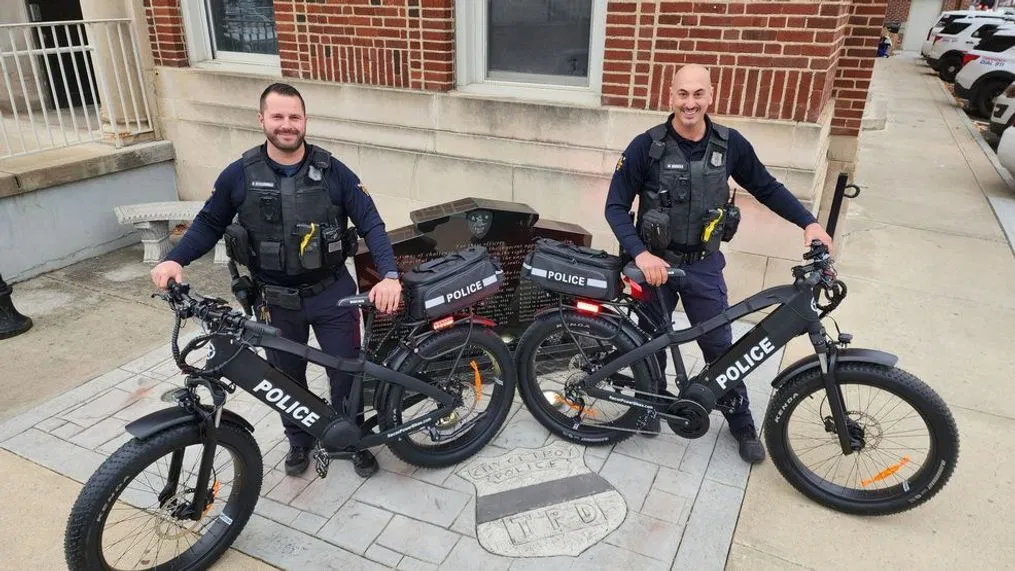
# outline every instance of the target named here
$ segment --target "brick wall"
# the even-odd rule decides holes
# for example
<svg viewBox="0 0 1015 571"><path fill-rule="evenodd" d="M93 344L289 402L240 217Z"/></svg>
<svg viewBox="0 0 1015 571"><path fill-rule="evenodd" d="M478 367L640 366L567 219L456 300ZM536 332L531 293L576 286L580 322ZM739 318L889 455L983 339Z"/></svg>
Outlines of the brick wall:
<svg viewBox="0 0 1015 571"><path fill-rule="evenodd" d="M149 37L155 64L174 67L184 67L188 65L188 59L184 37L184 32L179 4L179 0L144 0L144 5Z"/></svg>
<svg viewBox="0 0 1015 571"><path fill-rule="evenodd" d="M886 21L891 21L904 22L908 19L911 2L911 0L889 0L887 7L886 18L885 16Z"/></svg>
<svg viewBox="0 0 1015 571"><path fill-rule="evenodd" d="M832 135L854 136L859 135L860 127L875 60L874 54L880 41L881 31L884 25L887 6L886 0L854 0L849 8L849 24L845 32L845 41L840 51L834 86L835 108L832 124Z"/></svg>
<svg viewBox="0 0 1015 571"><path fill-rule="evenodd" d="M282 72L284 76L350 83L440 91L450 90L454 82L454 0L274 0Z"/></svg>
<svg viewBox="0 0 1015 571"><path fill-rule="evenodd" d="M832 96L844 99L836 104L835 128L840 134L858 133L859 118L869 82L879 36L870 37L870 26L879 31L884 19L886 0L842 0L838 1L796 0L755 2L656 2L652 0L612 0L608 6L603 85L603 104L658 110L668 110L669 84L674 71L689 62L709 65L716 90L713 110L719 114L800 121L815 121Z"/></svg>

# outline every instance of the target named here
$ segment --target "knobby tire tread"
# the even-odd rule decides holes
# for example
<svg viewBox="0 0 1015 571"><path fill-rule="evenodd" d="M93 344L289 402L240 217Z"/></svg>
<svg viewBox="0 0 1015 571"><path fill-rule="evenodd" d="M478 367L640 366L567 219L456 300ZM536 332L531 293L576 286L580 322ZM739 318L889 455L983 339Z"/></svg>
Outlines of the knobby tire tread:
<svg viewBox="0 0 1015 571"><path fill-rule="evenodd" d="M387 444L390 451L399 459L411 465L422 468L435 469L453 466L472 457L488 444L496 436L503 425L511 408L517 383L516 367L509 348L494 332L486 328L474 327L470 333L468 327L456 327L436 335L422 342L418 352L413 352L398 364L397 371L413 376L424 360L419 353L428 354L439 353L448 348L460 346L468 336L469 344L483 347L495 358L502 372L503 394L501 407L496 411L493 421L486 425L480 434L467 433L468 443L447 451L435 451L418 447L410 439L408 434ZM404 391L400 386L392 385L387 389L387 402L381 420L384 430L395 428L401 415L401 397Z"/></svg>
<svg viewBox="0 0 1015 571"><path fill-rule="evenodd" d="M567 311L562 314L557 312L547 314L536 319L526 330L519 341L516 356L519 380L519 390L526 408L539 423L552 433L568 441L587 446L610 446L636 435L632 432L607 429L596 429L586 428L575 430L569 425L564 425L544 410L539 399L544 399L535 376L534 363L535 352L548 337L559 332L563 318L568 320L568 328L587 325L590 333L597 337L607 337L621 353L627 353L640 345L628 337L616 323ZM639 361L630 366L634 376L637 391L652 392L650 374L645 361ZM612 424L622 428L635 429L640 418L639 411L629 408L625 414Z"/></svg>
<svg viewBox="0 0 1015 571"><path fill-rule="evenodd" d="M959 458L959 437L956 423L945 402L932 388L913 375L899 368L869 363L838 363L835 376L843 384L871 385L891 393L913 407L922 417L932 438L933 456L927 458L927 467L937 465L943 460L947 463L936 480L922 475L919 485L914 485L909 491L885 500L866 502L846 499L823 490L803 478L791 460L791 451L787 448L785 431L792 414L807 395L824 394L824 384L820 369L808 370L789 380L781 386L771 400L765 419L765 440L774 464L786 480L796 489L816 502L836 510L854 515L879 516L895 514L910 510L926 502L940 492L950 479ZM795 393L801 393L788 415L778 424L775 419L786 400L792 398ZM933 487L928 490L926 486L933 480Z"/></svg>
<svg viewBox="0 0 1015 571"><path fill-rule="evenodd" d="M144 440L133 439L125 443L103 462L84 485L69 515L64 542L66 563L71 571L93 571L99 568L101 544L94 544L100 540L101 529L91 529L99 524L100 513L114 492L122 493L123 489L117 490L117 486L131 474L135 477L153 462L185 443L194 445L192 433L199 429L195 423L170 428L152 435ZM218 430L218 442L231 442L238 454L245 458L245 484L237 503L240 510L234 516L228 532L199 561L199 566L190 569L204 569L211 565L226 551L246 525L253 512L259 495L263 477L263 463L259 448L252 435L241 427L223 420ZM107 514L101 518L104 525Z"/></svg>

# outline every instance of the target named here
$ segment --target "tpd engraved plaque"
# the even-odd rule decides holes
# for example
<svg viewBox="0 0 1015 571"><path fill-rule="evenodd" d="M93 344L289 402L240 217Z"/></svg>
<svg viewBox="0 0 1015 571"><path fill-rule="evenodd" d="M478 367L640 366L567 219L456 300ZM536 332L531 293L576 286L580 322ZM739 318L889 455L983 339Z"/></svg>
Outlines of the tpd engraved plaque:
<svg viewBox="0 0 1015 571"><path fill-rule="evenodd" d="M588 469L584 462L582 448L562 440L538 449L517 448L500 457L475 459L457 474L473 483L477 489L476 511L477 539L486 550L503 556L522 557L567 555L576 556L604 538L623 522L627 513L627 506L621 494L605 479Z"/></svg>
<svg viewBox="0 0 1015 571"><path fill-rule="evenodd" d="M496 322L498 333L512 340L517 339L530 323L537 310L549 302L550 297L531 282L520 280L521 265L525 256L534 249L535 241L540 238L550 238L569 243L587 246L591 245L591 234L579 226L561 222L540 220L537 212L525 204L476 198L467 198L410 212L412 224L388 232L394 251L396 264L403 273L420 263L472 245L482 245L500 262L505 281L500 292L475 307L475 312ZM361 239L358 252L354 259L360 291L366 291L380 280L365 242ZM374 323L371 349L390 330L391 317L378 315Z"/></svg>

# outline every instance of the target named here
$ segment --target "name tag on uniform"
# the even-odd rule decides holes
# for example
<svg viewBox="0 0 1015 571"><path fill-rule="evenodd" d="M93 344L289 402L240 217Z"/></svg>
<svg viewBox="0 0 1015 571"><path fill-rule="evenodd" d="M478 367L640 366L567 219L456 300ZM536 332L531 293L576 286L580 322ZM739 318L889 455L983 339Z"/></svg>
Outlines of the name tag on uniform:
<svg viewBox="0 0 1015 571"><path fill-rule="evenodd" d="M685 164L675 163L667 163L665 166L666 169L681 170L686 170L686 166Z"/></svg>
<svg viewBox="0 0 1015 571"><path fill-rule="evenodd" d="M252 181L251 186L258 188L263 188L274 189L276 186L274 182L264 181Z"/></svg>

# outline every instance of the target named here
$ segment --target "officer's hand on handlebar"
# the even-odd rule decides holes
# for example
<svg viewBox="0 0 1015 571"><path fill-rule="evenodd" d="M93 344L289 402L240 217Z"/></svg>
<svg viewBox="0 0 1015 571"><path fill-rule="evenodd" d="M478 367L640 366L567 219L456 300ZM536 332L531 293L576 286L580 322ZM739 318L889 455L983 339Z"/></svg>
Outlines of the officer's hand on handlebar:
<svg viewBox="0 0 1015 571"><path fill-rule="evenodd" d="M652 286L660 286L668 280L667 269L669 265L666 261L646 251L636 256L634 261L639 270L641 270L645 276L647 283Z"/></svg>
<svg viewBox="0 0 1015 571"><path fill-rule="evenodd" d="M167 290L169 279L173 279L177 283L182 283L182 266L176 262L167 260L154 267L150 272L154 285L160 289Z"/></svg>
<svg viewBox="0 0 1015 571"><path fill-rule="evenodd" d="M390 278L386 278L371 288L368 295L371 302L383 313L393 313L397 308L401 299L401 285L399 279Z"/></svg>
<svg viewBox="0 0 1015 571"><path fill-rule="evenodd" d="M815 222L808 225L804 230L804 244L809 247L813 240L818 240L827 246L830 253L833 249L832 238L827 233L821 225Z"/></svg>

